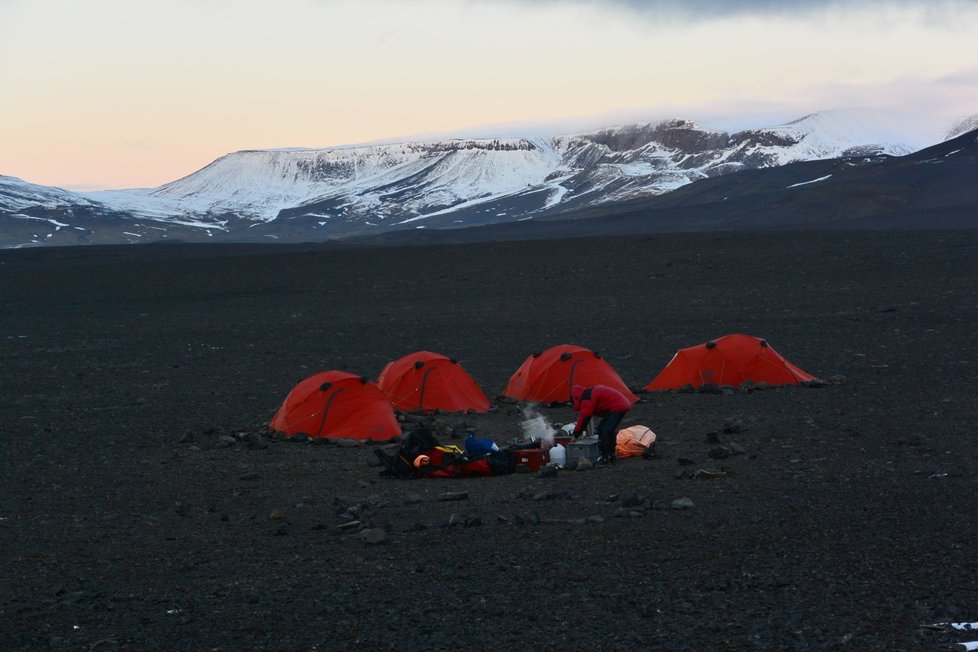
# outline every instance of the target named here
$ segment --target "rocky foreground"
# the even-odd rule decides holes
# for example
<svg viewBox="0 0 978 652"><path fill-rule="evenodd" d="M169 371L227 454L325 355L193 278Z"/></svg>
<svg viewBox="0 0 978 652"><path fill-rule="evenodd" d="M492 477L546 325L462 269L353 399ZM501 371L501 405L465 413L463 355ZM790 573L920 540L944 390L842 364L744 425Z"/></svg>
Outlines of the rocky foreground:
<svg viewBox="0 0 978 652"><path fill-rule="evenodd" d="M951 625L978 621L974 590L978 558L973 390L978 312L978 232L707 234L398 249L338 250L320 246L91 248L0 252L0 496L0 647L7 650L220 649L375 649L950 650L978 633ZM295 382L318 371L340 367L375 378L385 363L420 348L457 357L490 396L498 393L526 355L564 341L598 349L632 387L642 387L682 348L734 331L765 337L787 359L825 381L811 386L730 391L644 394L625 422L646 424L658 433L657 457L623 459L615 467L458 480L394 480L380 476L374 446L282 440L264 428ZM497 400L486 415L438 415L430 422L449 443L468 427L503 444L519 434L519 406ZM539 408L555 424L573 419L569 407Z"/></svg>

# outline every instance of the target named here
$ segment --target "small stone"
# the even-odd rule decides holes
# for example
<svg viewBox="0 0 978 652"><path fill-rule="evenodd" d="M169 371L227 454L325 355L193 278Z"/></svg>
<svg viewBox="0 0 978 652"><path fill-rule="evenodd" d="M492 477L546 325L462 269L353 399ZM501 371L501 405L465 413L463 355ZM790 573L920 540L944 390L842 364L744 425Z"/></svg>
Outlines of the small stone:
<svg viewBox="0 0 978 652"><path fill-rule="evenodd" d="M553 478L557 477L558 473L558 467L555 465L546 465L548 466L541 467L538 472L537 478L544 479L549 478Z"/></svg>
<svg viewBox="0 0 978 652"><path fill-rule="evenodd" d="M744 432L746 430L746 426L741 418L731 417L724 421L722 429L724 433L733 434Z"/></svg>
<svg viewBox="0 0 978 652"><path fill-rule="evenodd" d="M641 511L629 509L624 507L620 507L615 512L615 518L633 518L640 517L643 515Z"/></svg>
<svg viewBox="0 0 978 652"><path fill-rule="evenodd" d="M337 526L337 530L345 532L350 531L356 532L360 530L363 526L362 522L358 520L348 521L350 522L343 523Z"/></svg>
<svg viewBox="0 0 978 652"><path fill-rule="evenodd" d="M481 516L474 514L470 514L465 517L465 527L477 527L482 525L482 520Z"/></svg>
<svg viewBox="0 0 978 652"><path fill-rule="evenodd" d="M625 497L622 501L622 506L628 508L632 508L639 507L645 502L642 498L635 494L630 495Z"/></svg>
<svg viewBox="0 0 978 652"><path fill-rule="evenodd" d="M387 532L382 528L369 528L361 531L356 536L360 538L368 545L377 545L383 543L387 540Z"/></svg>
<svg viewBox="0 0 978 652"><path fill-rule="evenodd" d="M727 447L723 446L718 446L711 449L708 454L711 459L724 459L730 456L730 451Z"/></svg>
<svg viewBox="0 0 978 652"><path fill-rule="evenodd" d="M179 439L179 443L190 443L194 441L194 431L187 429L183 433Z"/></svg>
<svg viewBox="0 0 978 652"><path fill-rule="evenodd" d="M268 444L262 437L260 433L252 432L245 435L245 442L248 448L252 450L262 450L268 448Z"/></svg>
<svg viewBox="0 0 978 652"><path fill-rule="evenodd" d="M411 505L418 504L423 502L423 497L419 494L413 492L404 496L403 500L403 504L407 505Z"/></svg>
<svg viewBox="0 0 978 652"><path fill-rule="evenodd" d="M577 460L576 470L579 471L589 470L594 468L593 463L587 457L582 457Z"/></svg>
<svg viewBox="0 0 978 652"><path fill-rule="evenodd" d="M250 472L252 473L247 473L238 478L243 481L252 481L260 479L260 474L256 472Z"/></svg>
<svg viewBox="0 0 978 652"><path fill-rule="evenodd" d="M452 513L449 517L447 524L450 527L465 527L465 519L460 515L456 513Z"/></svg>
<svg viewBox="0 0 978 652"><path fill-rule="evenodd" d="M441 502L448 502L457 501L468 500L469 496L469 492L448 492L440 495L437 500Z"/></svg>
<svg viewBox="0 0 978 652"><path fill-rule="evenodd" d="M740 444L732 442L728 446L731 455L742 455L746 453L746 451Z"/></svg>
<svg viewBox="0 0 978 652"><path fill-rule="evenodd" d="M711 479L720 478L728 475L723 471L715 469L703 469L699 469L692 475L696 479Z"/></svg>
<svg viewBox="0 0 978 652"><path fill-rule="evenodd" d="M269 514L269 518L272 520L282 520L285 518L284 517L283 513L278 510L274 510Z"/></svg>
<svg viewBox="0 0 978 652"><path fill-rule="evenodd" d="M234 445L237 443L237 439L235 437L227 435L221 435L218 439L218 447L226 448Z"/></svg>
<svg viewBox="0 0 978 652"><path fill-rule="evenodd" d="M283 536L288 534L288 525L283 523L277 526L273 531L273 536Z"/></svg>
<svg viewBox="0 0 978 652"><path fill-rule="evenodd" d="M834 375L829 378L829 383L837 385L844 385L848 383L847 377L843 375Z"/></svg>
<svg viewBox="0 0 978 652"><path fill-rule="evenodd" d="M344 438L333 440L334 445L338 447L350 448L361 447L363 444L363 442L359 440Z"/></svg>
<svg viewBox="0 0 978 652"><path fill-rule="evenodd" d="M691 509L695 507L694 501L687 497L683 497L673 500L671 504L671 509L678 510L682 510Z"/></svg>
<svg viewBox="0 0 978 652"><path fill-rule="evenodd" d="M595 524L599 524L605 521L604 517L597 515L592 515L585 518L586 522Z"/></svg>
<svg viewBox="0 0 978 652"><path fill-rule="evenodd" d="M706 433L706 441L709 443L714 443L714 444L719 442L719 433L714 431Z"/></svg>

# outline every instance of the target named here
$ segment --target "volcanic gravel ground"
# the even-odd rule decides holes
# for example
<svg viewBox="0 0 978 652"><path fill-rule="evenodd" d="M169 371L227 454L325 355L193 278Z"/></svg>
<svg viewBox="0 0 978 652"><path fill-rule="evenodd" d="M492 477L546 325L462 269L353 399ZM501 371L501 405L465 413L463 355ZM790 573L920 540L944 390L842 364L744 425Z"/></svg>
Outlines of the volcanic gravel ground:
<svg viewBox="0 0 978 652"><path fill-rule="evenodd" d="M974 373L978 358L978 232L703 234L395 249L193 246L46 249L0 252L0 547L0 648L5 650L382 649L941 650L978 637L937 624L978 621L978 569ZM734 331L764 337L784 356L826 384L745 392L644 394L624 422L646 424L659 434L658 459L623 459L613 468L455 480L396 480L380 477L373 446L347 447L275 440L262 430L295 383L319 370L347 369L374 379L386 362L421 348L456 357L493 397L528 354L570 342L598 350L635 389L645 385L678 350ZM446 443L464 426L504 444L519 433L519 407L498 401L490 415L435 416L433 424ZM572 420L569 407L541 408L553 423ZM366 529L341 528L354 515ZM690 498L693 508L672 509L679 498Z"/></svg>

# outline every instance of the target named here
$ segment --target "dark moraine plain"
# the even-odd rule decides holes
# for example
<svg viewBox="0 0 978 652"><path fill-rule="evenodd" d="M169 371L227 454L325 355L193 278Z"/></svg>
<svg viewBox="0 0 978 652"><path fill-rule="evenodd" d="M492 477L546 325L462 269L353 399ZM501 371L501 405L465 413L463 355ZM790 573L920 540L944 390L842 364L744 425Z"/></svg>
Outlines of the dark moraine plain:
<svg viewBox="0 0 978 652"><path fill-rule="evenodd" d="M978 486L975 380L978 363L978 231L707 233L394 248L333 248L324 245L87 247L0 251L0 650L419 650L423 649L818 650L948 650L978 635L951 631L938 623L978 621ZM650 426L659 435L658 459L624 459L614 468L456 480L391 480L379 475L372 446L346 447L275 440L262 431L295 382L318 371L343 368L374 379L386 362L421 348L456 357L493 397L528 354L562 342L599 350L631 387L644 386L679 349L736 331L760 337L825 384L736 393L646 393L625 420ZM434 417L434 427L446 441L466 425L504 444L520 432L518 407L496 400L489 415ZM351 507L382 541L340 529ZM557 424L573 418L569 407L541 408ZM713 459L718 444L740 454ZM671 509L679 497L693 501L690 509Z"/></svg>

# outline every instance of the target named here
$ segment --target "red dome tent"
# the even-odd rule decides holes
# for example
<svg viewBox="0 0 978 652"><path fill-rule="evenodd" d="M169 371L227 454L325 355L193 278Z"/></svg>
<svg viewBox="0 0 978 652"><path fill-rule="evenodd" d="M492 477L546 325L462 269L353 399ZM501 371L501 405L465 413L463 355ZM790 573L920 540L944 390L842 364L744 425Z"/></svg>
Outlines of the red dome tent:
<svg viewBox="0 0 978 652"><path fill-rule="evenodd" d="M731 334L706 343L679 350L670 362L644 389L651 391L657 390L678 389L688 385L698 387L707 384L738 386L746 382L764 382L772 385L791 384L813 380L814 377L790 363L779 354L763 339L742 334Z"/></svg>
<svg viewBox="0 0 978 652"><path fill-rule="evenodd" d="M377 383L381 390L389 399L395 409L406 412L461 411L473 410L477 412L487 412L490 405L489 400L471 377L457 361L436 353L421 351L403 357L386 365L378 378Z"/></svg>
<svg viewBox="0 0 978 652"><path fill-rule="evenodd" d="M389 401L376 385L356 375L340 371L328 371L316 374L302 381L290 392L270 424L271 429L290 435L304 434L313 437L358 439L365 440L385 441L402 434Z"/></svg>
<svg viewBox="0 0 978 652"><path fill-rule="evenodd" d="M614 369L596 353L582 347L564 344L555 346L541 353L534 354L527 358L510 379L504 391L503 396L525 401L545 403L558 403L569 402L572 385L591 386L597 384L609 386L619 391L633 403L639 400L628 388Z"/></svg>

